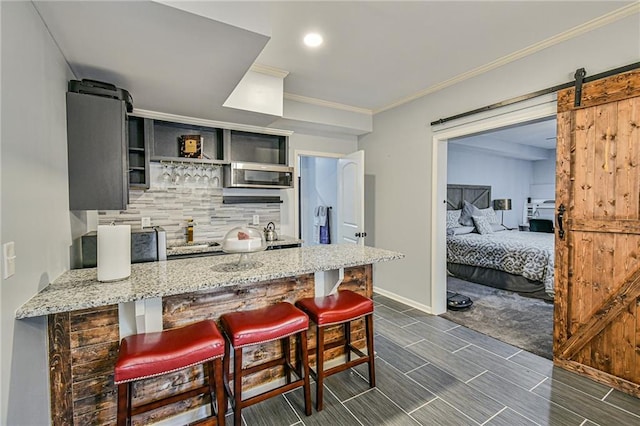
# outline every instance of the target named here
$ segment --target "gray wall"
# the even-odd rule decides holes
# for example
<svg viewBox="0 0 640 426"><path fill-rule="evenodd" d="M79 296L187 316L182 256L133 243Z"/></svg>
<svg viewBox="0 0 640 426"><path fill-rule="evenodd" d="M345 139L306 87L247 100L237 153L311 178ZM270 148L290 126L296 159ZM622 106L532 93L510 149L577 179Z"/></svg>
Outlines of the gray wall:
<svg viewBox="0 0 640 426"><path fill-rule="evenodd" d="M467 148L450 144L448 152L447 179L447 184L461 184L488 185L492 187L492 199L507 198L512 199L512 211L496 212L500 218L504 213L504 225L510 228L517 227L522 217L522 212L529 192L529 188L533 180L533 161L503 157L482 153L478 151L472 151Z"/></svg>
<svg viewBox="0 0 640 426"><path fill-rule="evenodd" d="M447 184L461 184L490 185L492 189L492 198L512 198L512 210L497 213L504 214L504 223L507 227L514 228L523 223L524 207L528 197L536 199L555 199L555 150L549 150L549 159L535 161L518 159L505 156L497 156L493 153L485 152L462 145L452 143L448 145L447 178Z"/></svg>
<svg viewBox="0 0 640 426"><path fill-rule="evenodd" d="M434 186L431 175L433 133L429 123L438 119L467 111L517 96L569 81L577 68L585 67L589 75L636 62L640 51L640 30L637 14L555 45L486 73L374 116L374 132L359 139L359 148L366 150L366 175L375 175L376 185L375 195L376 245L383 248L400 251L407 255L404 260L378 264L375 270L375 283L377 287L425 307L431 307L431 209L431 199Z"/></svg>
<svg viewBox="0 0 640 426"><path fill-rule="evenodd" d="M2 78L1 108L2 116L1 145L1 195L2 211L0 237L2 244L14 240L17 258L15 275L2 281L1 290L2 339L1 358L1 408L0 425L49 425L48 374L46 336L46 318L27 320L14 320L15 310L38 291L69 268L69 253L73 235L84 231L83 224L68 211L65 96L67 81L73 77L66 63L35 10L31 2L1 2Z"/></svg>

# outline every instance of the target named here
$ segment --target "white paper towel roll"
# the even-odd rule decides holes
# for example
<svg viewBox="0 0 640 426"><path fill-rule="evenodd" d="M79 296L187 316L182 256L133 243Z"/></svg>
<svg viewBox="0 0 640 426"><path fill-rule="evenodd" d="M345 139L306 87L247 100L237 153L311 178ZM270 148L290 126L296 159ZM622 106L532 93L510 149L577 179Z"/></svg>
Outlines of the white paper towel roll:
<svg viewBox="0 0 640 426"><path fill-rule="evenodd" d="M121 280L129 277L131 273L131 229L130 225L99 225L97 231L97 275L98 281L104 282Z"/></svg>

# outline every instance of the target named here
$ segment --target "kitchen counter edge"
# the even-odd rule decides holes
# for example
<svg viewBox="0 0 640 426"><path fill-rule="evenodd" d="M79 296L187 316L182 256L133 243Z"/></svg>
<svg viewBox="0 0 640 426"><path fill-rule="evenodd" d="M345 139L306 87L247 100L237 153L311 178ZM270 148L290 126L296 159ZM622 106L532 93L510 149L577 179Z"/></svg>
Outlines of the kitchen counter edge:
<svg viewBox="0 0 640 426"><path fill-rule="evenodd" d="M224 271L224 267L234 262L237 255L213 256L132 264L130 278L113 282L97 282L97 268L77 269L67 271L29 300L16 311L15 318L22 319L134 301L194 292L230 286L237 286L287 277L335 269L376 263L404 258L404 254L379 248L345 244L293 248L285 250L267 251L251 254L251 260L258 263L257 267L243 271L229 272Z"/></svg>

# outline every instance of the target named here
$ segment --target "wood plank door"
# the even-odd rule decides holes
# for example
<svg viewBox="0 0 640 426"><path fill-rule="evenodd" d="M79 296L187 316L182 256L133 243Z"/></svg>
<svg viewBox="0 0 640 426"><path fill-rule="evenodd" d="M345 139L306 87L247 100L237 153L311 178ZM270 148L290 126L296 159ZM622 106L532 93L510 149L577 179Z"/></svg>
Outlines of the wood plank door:
<svg viewBox="0 0 640 426"><path fill-rule="evenodd" d="M556 251L554 334L554 363L640 398L640 69L584 84L580 107L574 107L574 88L558 92L558 124L556 209L564 209L564 214L559 210L555 243Z"/></svg>

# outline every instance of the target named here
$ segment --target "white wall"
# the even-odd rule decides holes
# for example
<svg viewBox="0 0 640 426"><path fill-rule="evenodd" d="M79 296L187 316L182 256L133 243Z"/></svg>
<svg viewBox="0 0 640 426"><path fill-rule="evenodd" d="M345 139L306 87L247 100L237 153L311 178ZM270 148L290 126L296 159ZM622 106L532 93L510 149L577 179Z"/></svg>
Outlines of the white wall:
<svg viewBox="0 0 640 426"><path fill-rule="evenodd" d="M320 244L314 242L317 230L314 224L315 210L318 205L335 207L329 211L330 235L331 241L335 242L336 228L335 226L337 194L337 166L338 160L334 158L329 158L306 156L302 156L300 164L300 174L302 182L301 199L301 217L302 221L301 225L302 235L305 245L309 245Z"/></svg>
<svg viewBox="0 0 640 426"><path fill-rule="evenodd" d="M550 158L546 160L539 160L533 162L533 184L555 184L556 161L556 150L554 149L550 155Z"/></svg>
<svg viewBox="0 0 640 426"><path fill-rule="evenodd" d="M289 137L289 157L288 164L293 165L297 161L296 154L300 152L322 154L322 153L333 154L348 154L358 150L358 142L356 136L325 136L306 134L296 132ZM281 190L281 197L283 201L281 212L281 231L283 235L297 236L295 229L295 217L296 213L295 198L295 192L297 189L297 184L295 189Z"/></svg>
<svg viewBox="0 0 640 426"><path fill-rule="evenodd" d="M539 52L491 71L398 107L378 114L374 118L374 132L361 138L358 146L366 152L366 175L375 175L376 186L375 190L376 246L406 253L406 259L376 265L374 286L425 307L431 307L431 230L431 198L435 183L431 178L433 132L429 123L435 120L569 81L577 68L584 67L590 75L636 62L640 51L640 28L636 14Z"/></svg>
<svg viewBox="0 0 640 426"><path fill-rule="evenodd" d="M546 160L533 161L533 181L530 190L529 196L533 199L538 199L551 200L555 199L555 195L556 149L551 150L550 158ZM551 211L551 216L553 216L553 211Z"/></svg>
<svg viewBox="0 0 640 426"><path fill-rule="evenodd" d="M17 308L69 267L69 254L73 231L78 222L68 209L65 94L68 79L73 77L66 63L35 10L31 2L1 2L2 73L1 186L2 209L0 236L2 243L14 241L17 258L15 275L1 282L2 344L1 359L1 387L2 391L0 425L49 425L48 367L46 339L46 317L15 321L14 314Z"/></svg>
<svg viewBox="0 0 640 426"><path fill-rule="evenodd" d="M338 160L333 158L323 158L319 157L315 158L316 166L316 189L318 196L316 205L323 205L332 208L327 211L330 229L330 241L333 243L337 242L337 229L336 224L337 212L336 205L338 197L337 195L338 179Z"/></svg>
<svg viewBox="0 0 640 426"><path fill-rule="evenodd" d="M512 199L512 211L496 212L500 218L504 213L504 225L510 228L516 228L521 221L524 205L529 194L529 188L533 180L533 165L532 161L497 156L467 149L450 143L448 151L447 184L461 184L488 185L492 187L492 199L507 198Z"/></svg>

